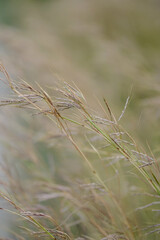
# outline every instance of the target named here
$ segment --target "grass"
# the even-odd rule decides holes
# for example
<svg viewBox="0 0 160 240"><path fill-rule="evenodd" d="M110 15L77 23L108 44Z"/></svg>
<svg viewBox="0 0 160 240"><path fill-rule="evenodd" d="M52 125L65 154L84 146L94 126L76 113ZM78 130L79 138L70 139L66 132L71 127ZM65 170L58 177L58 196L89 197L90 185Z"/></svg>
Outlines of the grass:
<svg viewBox="0 0 160 240"><path fill-rule="evenodd" d="M57 87L51 87L46 90L38 84L31 85L25 81L13 81L2 64L0 68L3 78L3 82L9 86L13 93L11 97L0 102L0 106L12 106L32 113L38 126L40 120L43 128L39 133L46 131L41 140L31 140L31 151L26 149L27 153L15 155L18 160L25 158L22 162L15 160L18 164L18 170L15 166L16 174L7 170L9 195L1 193L1 197L8 201L13 208L5 211L9 211L25 220L20 222L20 228L13 231L18 233L24 239L99 239L154 239L158 239L159 228L158 217L158 209L160 194L159 161L154 156L150 149L146 152L121 125L129 101L128 97L119 119L115 117L105 98L99 105L98 111L91 108L79 88L62 81L57 82ZM55 155L55 162L60 161L57 165L58 169L51 164ZM44 129L46 124L50 124L48 130ZM37 148L41 149L39 157ZM48 148L49 144L53 144L52 148ZM6 169L11 169L7 164Z"/></svg>
<svg viewBox="0 0 160 240"><path fill-rule="evenodd" d="M135 239L158 240L160 231L159 215L160 211L159 207L160 201L159 152L159 69L160 39L159 28L160 24L159 1L155 0L83 1L22 1L0 1L0 55L5 65L1 65L0 82L0 128L1 132L0 137L1 142L0 157L4 159L0 163L1 205L1 219L3 224L0 228L0 238L19 239L60 239L91 240ZM67 82L56 80L57 76L53 72L63 77ZM8 225L3 218L3 210L10 221ZM17 76L22 76L28 81L16 80ZM4 66L7 68L12 78L8 74ZM4 237L2 231L7 233Z"/></svg>

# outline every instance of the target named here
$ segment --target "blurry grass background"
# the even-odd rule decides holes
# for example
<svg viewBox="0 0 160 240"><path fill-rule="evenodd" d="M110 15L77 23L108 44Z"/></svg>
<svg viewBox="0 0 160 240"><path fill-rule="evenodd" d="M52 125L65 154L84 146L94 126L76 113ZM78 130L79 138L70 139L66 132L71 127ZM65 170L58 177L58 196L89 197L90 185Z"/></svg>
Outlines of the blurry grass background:
<svg viewBox="0 0 160 240"><path fill-rule="evenodd" d="M76 81L86 94L106 97L114 109L119 115L128 95L132 94L132 100L129 106L126 119L127 125L134 130L136 126L136 133L145 141L148 135L156 134L151 142L149 137L148 141L155 146L154 139L158 139L156 128L157 127L155 119L149 111L152 111L158 118L158 113L156 109L158 102L157 96L159 93L159 72L160 50L160 19L159 14L160 6L159 1L154 0L150 1L131 1L127 0L113 1L45 1L0 1L0 20L1 24L0 39L0 44L1 58L7 65L12 73L31 81L41 81L46 84L53 81L53 73L58 74L67 81ZM146 114L149 118L146 122Z"/></svg>
<svg viewBox="0 0 160 240"><path fill-rule="evenodd" d="M96 96L100 99L106 98L116 116L120 115L128 96L131 96L122 124L137 140L146 151L149 145L157 158L159 158L159 150L160 133L159 129L160 117L159 103L160 79L160 2L156 0L108 0L90 1L83 0L79 1L75 0L33 0L27 1L17 0L7 1L0 0L0 59L14 78L20 77L32 83L36 81L43 86L52 86L59 77L68 82L74 81L87 98L91 106L98 109ZM50 131L51 127L40 119L35 121L33 117L24 112L7 112L7 118L9 115L13 119L11 123L6 121L6 110L1 109L1 121L5 137L3 141L9 142L10 148L15 151L19 148L22 155L25 159L23 167L32 168L32 161L26 161L30 158L36 162L38 158L42 158L40 168L35 174L51 183L53 179L61 183L70 176L74 179L81 177L77 174L85 169L80 166L78 156L69 150L62 151L63 145L60 141L59 146L49 148L47 142L39 141L46 130ZM18 172L23 172L22 179L30 177L20 169L16 159L16 167ZM29 156L28 149L35 151L35 155ZM27 195L27 188L31 187L25 183L24 191ZM83 174L87 179L87 173ZM9 153L5 153L10 158ZM13 175L17 176L14 171Z"/></svg>

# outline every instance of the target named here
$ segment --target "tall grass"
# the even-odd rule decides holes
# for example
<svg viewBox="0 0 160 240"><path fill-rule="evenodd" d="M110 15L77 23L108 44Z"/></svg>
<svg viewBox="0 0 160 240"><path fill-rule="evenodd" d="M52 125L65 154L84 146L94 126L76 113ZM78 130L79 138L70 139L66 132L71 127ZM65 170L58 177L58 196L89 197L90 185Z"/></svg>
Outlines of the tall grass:
<svg viewBox="0 0 160 240"><path fill-rule="evenodd" d="M17 81L12 80L2 64L0 69L4 77L3 80L13 92L13 96L7 99L2 99L0 106L13 106L31 112L34 116L38 126L39 121L49 122L49 129L40 129L39 133L43 132L43 137L31 143L32 148L27 150L26 154L16 156L19 169L15 168L16 176L13 170L9 171L11 166L7 165L5 169L8 177L9 195L1 192L1 197L10 203L12 209L2 209L11 212L26 221L15 224L19 226L12 235L23 236L19 239L106 239L154 239L158 239L159 228L158 215L159 208L153 207L159 205L160 191L159 162L149 149L150 154L146 153L120 123L123 119L129 101L128 97L123 110L117 120L105 98L102 104L98 102L99 110L91 109L82 93L77 86L72 86L65 82L59 81L56 86L46 89L38 84L31 85L23 80ZM53 166L53 155L55 162L59 161L59 165ZM37 147L41 153L40 157L37 153ZM24 156L24 161L20 162Z"/></svg>

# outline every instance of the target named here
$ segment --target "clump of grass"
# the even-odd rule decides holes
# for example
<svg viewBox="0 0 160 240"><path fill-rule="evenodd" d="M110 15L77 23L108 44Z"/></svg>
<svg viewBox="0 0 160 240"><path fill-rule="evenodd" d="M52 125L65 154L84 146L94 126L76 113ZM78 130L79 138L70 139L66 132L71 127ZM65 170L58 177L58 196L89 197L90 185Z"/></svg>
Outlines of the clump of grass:
<svg viewBox="0 0 160 240"><path fill-rule="evenodd" d="M142 211L150 206L154 205L154 202L148 205L138 206L133 210L134 202L130 187L125 187L122 192L127 190L127 194L121 193L121 181L125 183L131 179L125 177L129 170L133 172L136 187L147 188L148 194L156 199L160 197L159 162L155 158L151 152L151 157L142 149L130 135L120 124L122 118L129 102L129 97L119 118L116 119L105 98L103 105L99 103L99 113L89 107L86 100L81 92L76 86L72 86L65 82L60 83L60 87L50 88L50 94L38 84L34 87L23 80L16 82L11 79L5 68L1 64L0 69L5 77L5 81L15 94L11 99L3 99L0 103L1 106L12 106L32 111L34 115L38 116L43 115L59 130L62 138L68 139L80 156L89 170L84 169L92 182L84 183L82 177L79 181L67 180L68 186L58 184L56 185L51 181L45 181L39 176L36 180L37 189L31 191L34 200L35 194L38 203L39 203L60 197L64 199L64 217L60 221L50 216L40 212L25 211L18 207L16 204L3 194L0 195L11 203L16 209L16 214L26 219L40 229L38 231L32 228L23 226L23 229L33 238L37 238L62 239L85 239L140 239L147 231L143 232L144 226L149 223L145 222L143 214L139 216L138 210ZM48 211L56 212L53 206L48 203ZM127 210L125 204L128 200L132 202L128 204ZM73 134L73 126L78 131ZM46 216L51 222L43 220ZM66 176L61 176L64 182ZM57 216L61 211L61 206L59 212L57 209ZM42 222L36 220L38 216ZM73 222L67 223L71 218ZM119 186L114 186L116 182ZM39 209L44 209L41 205ZM144 179L145 183L141 184ZM142 218L143 224L140 223ZM77 230L79 235L77 237Z"/></svg>

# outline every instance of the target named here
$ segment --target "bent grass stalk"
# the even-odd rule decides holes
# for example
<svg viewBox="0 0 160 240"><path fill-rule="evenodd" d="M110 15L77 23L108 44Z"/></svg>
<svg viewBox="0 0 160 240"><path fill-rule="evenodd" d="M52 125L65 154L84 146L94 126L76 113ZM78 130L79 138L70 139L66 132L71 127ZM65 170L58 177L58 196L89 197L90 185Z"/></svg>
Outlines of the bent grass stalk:
<svg viewBox="0 0 160 240"><path fill-rule="evenodd" d="M119 211L119 213L123 216L125 225L126 225L126 229L131 229L131 227L123 211L117 201L114 197L113 193L112 193L103 181L91 163L72 138L71 134L68 134L68 132L64 126L61 120L63 120L63 118L53 105L52 101L47 93L39 86L42 92L43 93L38 93L40 92L33 90L42 97L50 108L51 111L54 116L55 116L60 127L66 135L71 142L75 148L79 153L85 161L98 181L104 188L109 194L110 196L113 200L116 206ZM12 84L8 74L6 74L8 80L9 77L9 79L10 85L13 91L17 94L22 97L26 100L37 109L41 112L43 113L42 109L36 104L32 102L32 101L22 94L16 89L12 86L14 85ZM86 111L84 107L82 107L82 109L87 117L87 119L90 119L90 114ZM53 121L55 125L55 122L51 116L47 113L45 113L45 117L46 116L52 121ZM129 236L132 240L133 238L134 240L132 232L128 232ZM43 230L45 229L46 233L50 234L44 227L40 225L39 225ZM33 89L29 84L25 82L26 85L29 86L30 89ZM34 222L38 225L39 223Z"/></svg>
<svg viewBox="0 0 160 240"><path fill-rule="evenodd" d="M53 239L56 240L56 238L42 225L34 218L32 216L28 216L26 217L20 214L21 213L14 212L14 211L2 208L2 210L6 211L10 213L18 216L29 221L38 227L38 228L42 230ZM0 191L0 196L7 201L12 205L18 210L24 211L19 207L12 201L2 193Z"/></svg>
<svg viewBox="0 0 160 240"><path fill-rule="evenodd" d="M21 93L20 88L16 88L12 82L6 70L1 65L1 70L4 74L12 90L29 104L32 105L35 110L38 110L47 117L62 130L69 140L85 161L89 167L92 173L100 184L104 187L104 189L108 192L119 212L123 217L124 223L127 229L131 230L131 228L128 220L121 207L111 191L108 187L104 182L92 164L77 144L73 138L71 134L67 125L67 121L72 123L83 127L90 131L94 132L102 136L104 140L108 142L112 147L123 155L142 175L156 192L160 195L160 186L158 181L155 175L151 172L152 178L146 169L140 167L137 158L127 146L120 144L113 138L96 124L93 119L91 114L88 112L83 104L79 99L79 97L75 96L75 92L74 88L67 85L69 89L68 91L59 90L59 92L72 102L79 106L79 110L81 114L84 118L88 125L79 122L73 119L60 114L54 103L51 98L46 91L45 92L39 84L38 86L40 90L36 90L30 85L23 80L25 86L27 90L39 97L46 103L50 110L43 111L45 110L37 104L30 98L25 95L26 94ZM119 132L121 128L118 124L105 99L104 100L111 118L114 123L112 127ZM134 239L133 233L130 230L127 234L130 239ZM57 121L53 120L53 116L54 116ZM39 227L44 228L40 224ZM38 225L39 223L34 222ZM130 135L127 133L128 137ZM54 237L51 238L55 239Z"/></svg>

